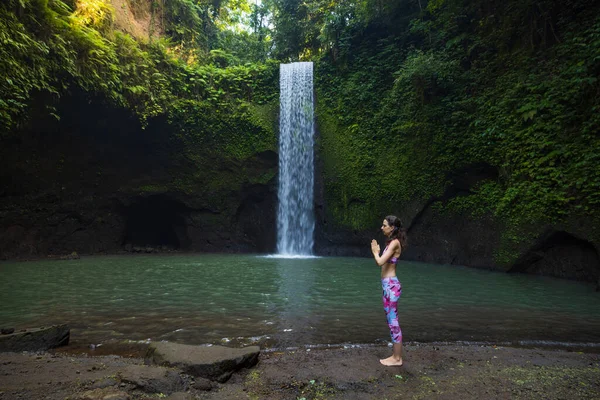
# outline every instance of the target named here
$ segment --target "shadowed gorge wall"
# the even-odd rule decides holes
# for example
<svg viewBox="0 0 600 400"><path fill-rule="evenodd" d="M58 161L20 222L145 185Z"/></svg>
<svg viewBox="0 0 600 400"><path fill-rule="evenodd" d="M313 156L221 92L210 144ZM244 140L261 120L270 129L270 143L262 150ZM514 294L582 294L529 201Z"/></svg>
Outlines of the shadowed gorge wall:
<svg viewBox="0 0 600 400"><path fill-rule="evenodd" d="M62 99L59 110L64 117L59 121L52 118L33 118L25 131L5 142L0 152L1 187L0 200L0 254L2 258L37 257L53 254L61 255L75 251L86 254L93 253L128 251L185 250L239 252L244 251L267 252L274 251L277 155L272 149L239 158L227 153L214 143L210 134L195 137L177 135L178 129L161 118L151 120L145 129L125 110L107 105L102 98L91 98L81 92Z"/></svg>
<svg viewBox="0 0 600 400"><path fill-rule="evenodd" d="M164 195L153 195L139 200L124 208L123 213L126 223L124 243L125 247L138 246L146 246L170 249L189 249L191 242L186 231L186 222L189 212L184 204L170 199Z"/></svg>
<svg viewBox="0 0 600 400"><path fill-rule="evenodd" d="M543 235L534 246L521 257L508 272L524 272L542 275L550 275L563 278L590 281L597 281L600 277L600 258L594 246L587 241L575 237L563 231L554 231Z"/></svg>
<svg viewBox="0 0 600 400"><path fill-rule="evenodd" d="M586 242L596 254L600 246L600 217L598 205L600 182L597 165L599 118L597 113L600 63L598 4L580 1L568 5L558 2L483 2L450 0L441 2L385 4L386 14L370 20L366 25L346 26L333 42L337 47L322 55L316 64L317 118L319 132L320 196L317 205L321 252L329 254L344 252L369 256L368 240L382 236L377 231L385 214L399 215L409 231L409 245L402 255L407 259L509 270L550 231L563 232ZM553 266L541 267L550 256L538 260L540 265L522 270L595 282L597 275L576 273L580 251L554 241L548 243L547 254L558 254L565 271ZM575 257L570 267L566 253Z"/></svg>

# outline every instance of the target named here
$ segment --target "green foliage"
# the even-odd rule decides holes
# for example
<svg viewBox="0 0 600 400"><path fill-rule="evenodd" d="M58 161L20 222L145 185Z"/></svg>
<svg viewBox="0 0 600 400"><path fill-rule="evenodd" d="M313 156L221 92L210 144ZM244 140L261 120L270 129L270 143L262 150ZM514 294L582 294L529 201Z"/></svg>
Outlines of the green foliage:
<svg viewBox="0 0 600 400"><path fill-rule="evenodd" d="M170 91L171 80L164 72L158 69L158 65L169 65L170 61L163 48L160 47L160 43L156 43L144 51L131 37L120 33L115 33L114 41L117 53L119 57L118 64L121 101L136 113L144 124L150 118L164 113L173 97Z"/></svg>
<svg viewBox="0 0 600 400"><path fill-rule="evenodd" d="M183 53L194 53L209 50L209 37L214 29L211 18L209 18L209 7L198 2L190 0L172 0L163 2L165 23L165 32L178 46Z"/></svg>
<svg viewBox="0 0 600 400"><path fill-rule="evenodd" d="M103 34L107 34L112 27L113 17L113 12L112 8L107 1L90 1L88 2L78 2L77 7L73 15L74 21L78 24L85 27L90 27Z"/></svg>
<svg viewBox="0 0 600 400"><path fill-rule="evenodd" d="M197 45L201 40L199 26L210 19L200 17L208 12L206 7L184 0L169 2L165 11L172 30L171 38L180 41L177 45L161 40L146 44L139 43L126 34L110 31L106 28L112 19L111 8L102 0L87 2L73 11L65 4L57 0L47 2L34 0L26 2L11 2L0 6L0 31L3 79L0 83L0 125L6 133L18 125L26 116L33 93L46 93L56 99L72 88L80 88L88 92L102 95L109 102L132 109L144 124L151 118L170 112L170 105L178 100L190 100L218 105L233 104L236 108L243 102L270 103L276 96L276 71L274 63L252 64L223 68L216 50L212 53L212 62L203 66L197 63L189 63L189 56L179 57L184 49L203 50ZM185 30L178 32L176 26L184 26ZM46 103L52 113L52 100Z"/></svg>
<svg viewBox="0 0 600 400"><path fill-rule="evenodd" d="M54 107L58 99L72 91L82 90L112 106L128 108L145 125L164 120L174 140L186 144L181 158L208 170L211 162L199 156L208 148L223 159L239 166L259 152L275 150L278 82L278 62L271 60L314 60L320 152L323 162L328 210L337 222L359 230L371 225L378 214L398 212L441 195L451 183L454 172L483 163L499 175L471 186L469 195L438 203L449 212L469 213L475 218L496 218L505 228L498 259L508 263L515 247L532 239L542 227L576 220L599 221L600 194L600 82L600 6L581 0L562 2L549 0L503 1L443 0L386 2L378 0L325 1L269 0L250 6L246 0L176 0L151 3L152 16L161 16L164 37L144 44L112 29L113 11L108 1L8 0L0 5L0 134L15 135L31 115L32 104L45 106L48 114L60 119ZM213 191L223 194L222 182L212 181L199 169L174 182L175 187L190 192L202 181ZM229 177L238 183L252 175L243 171ZM600 233L588 227L584 235L600 242ZM267 172L254 180L266 183L274 177Z"/></svg>
<svg viewBox="0 0 600 400"><path fill-rule="evenodd" d="M41 1L10 3L0 6L1 47L3 80L0 84L0 123L5 133L24 119L32 93L42 92L57 97L73 83L89 91L102 91L113 100L117 100L119 83L117 61L114 44L102 37L98 31L86 25L96 23L104 26L103 20L94 18L90 19L80 14L71 14L68 6L57 0L47 2ZM52 111L52 101L46 104ZM17 18L17 14L24 14L22 18ZM108 8L102 8L104 13Z"/></svg>
<svg viewBox="0 0 600 400"><path fill-rule="evenodd" d="M512 59L510 69L486 85L477 99L478 110L470 131L480 156L494 161L502 173L504 192L502 196L493 199L496 206L496 213L514 221L558 221L581 214L596 215L600 192L600 176L597 166L600 141L597 135L600 121L597 110L600 105L597 93L599 86L596 77L600 67L600 19L591 26L581 30L577 35L565 34L564 41L554 46L552 57L545 53Z"/></svg>
<svg viewBox="0 0 600 400"><path fill-rule="evenodd" d="M18 20L15 14L4 8L0 8L0 58L2 62L2 77L0 81L0 126L3 131L16 124L27 107L30 93L35 90L45 90L49 92L56 92L52 82L52 78L44 64L39 62L47 57L50 51L46 43L34 37L29 33L23 23Z"/></svg>
<svg viewBox="0 0 600 400"><path fill-rule="evenodd" d="M169 123L180 139L184 141L188 150L192 152L210 148L215 152L233 160L244 160L257 153L268 150L275 151L277 143L277 137L271 123L271 129L268 129L269 123L268 119L272 117L272 113L265 114L259 107L243 103L237 105L215 104L191 100L173 102L170 112ZM197 156L203 156L199 152Z"/></svg>
<svg viewBox="0 0 600 400"><path fill-rule="evenodd" d="M401 32L359 11L365 25L377 24L378 28L363 28L365 33L353 38L345 57L323 54L318 64L317 81L318 114L329 208L337 222L353 228L365 228L370 222L369 215L387 213L441 195L450 182L453 172L482 163L497 169L498 180L481 182L471 189L470 195L457 197L444 206L448 211L472 214L472 218L493 217L504 227L503 240L497 259L504 263L514 259L518 245L531 241L549 225L565 226L566 222L586 215L589 220L581 235L600 242L592 221L597 221L600 190L600 170L597 166L600 153L600 104L598 75L600 71L600 22L596 7L584 7L584 2L575 2L569 10L557 2L499 3L488 7L468 0L427 2L426 8L413 9Z"/></svg>

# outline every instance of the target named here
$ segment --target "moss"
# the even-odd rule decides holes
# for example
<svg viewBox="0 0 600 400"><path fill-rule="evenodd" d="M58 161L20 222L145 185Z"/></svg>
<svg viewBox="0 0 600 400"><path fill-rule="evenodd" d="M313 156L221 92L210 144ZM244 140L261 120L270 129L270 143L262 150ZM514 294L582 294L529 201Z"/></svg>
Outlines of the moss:
<svg viewBox="0 0 600 400"><path fill-rule="evenodd" d="M274 168L273 170L264 172L262 174L249 177L249 182L253 184L260 184L265 185L271 182L277 175L277 172Z"/></svg>
<svg viewBox="0 0 600 400"><path fill-rule="evenodd" d="M494 207L498 202L502 194L502 190L498 182L492 181L483 181L475 187L469 190L472 192L467 195L454 197L449 201L447 203L445 209L453 212L462 213L466 213L472 217L477 218L488 216L495 211Z"/></svg>
<svg viewBox="0 0 600 400"><path fill-rule="evenodd" d="M249 373L245 377L243 385L248 394L249 398L253 400L255 399L257 400L263 397L270 392L267 389L260 373L258 370L254 369Z"/></svg>
<svg viewBox="0 0 600 400"><path fill-rule="evenodd" d="M600 182L597 165L598 138L591 133L597 131L598 115L597 79L593 73L597 68L598 35L600 24L597 14L590 10L590 19L574 28L563 25L564 41L521 52L465 54L463 45L450 46L446 34L458 43L468 42L484 48L497 46L498 38L515 38L516 29L472 26L467 37L453 25L452 6L429 10L432 23L438 24L414 50L407 51L397 44L406 38L401 34L388 42L369 35L354 37L347 50L350 59L322 57L316 64L317 118L320 133L319 148L324 170L325 197L331 219L338 224L353 229L365 230L372 226L374 215L405 208L412 203L430 199L443 193L449 177L466 166L484 162L499 171L498 179L481 182L469 195L457 197L432 209L434 213L466 215L470 218L490 220L502 235L494 258L502 265L510 265L548 229L565 230L589 241L600 249L598 201ZM575 13L564 13L565 20L575 20ZM421 23L413 19L407 32ZM579 49L578 43L586 43L588 50ZM475 68L463 68L466 59ZM518 10L513 10L517 19L523 17ZM445 38L436 44L435 35Z"/></svg>
<svg viewBox="0 0 600 400"><path fill-rule="evenodd" d="M362 230L377 223L380 216L406 208L409 202L419 199L425 199L441 194L444 188L445 180L441 171L429 169L427 149L410 143L393 141L376 133L366 122L346 124L336 109L332 109L324 100L317 103L317 120L320 134L318 144L319 154L323 164L323 175L328 212L337 224L353 229Z"/></svg>
<svg viewBox="0 0 600 400"><path fill-rule="evenodd" d="M427 399L433 397L431 396L438 395L443 394L443 392L438 389L436 383L433 378L426 376L422 376L418 378L421 382L415 390L416 394L415 392L411 398L415 400Z"/></svg>
<svg viewBox="0 0 600 400"><path fill-rule="evenodd" d="M333 384L325 382L319 382L315 380L311 380L304 384L301 390L301 398L318 400L323 399L334 398L337 392Z"/></svg>
<svg viewBox="0 0 600 400"><path fill-rule="evenodd" d="M230 121L225 132L221 131L225 135L221 138L223 141L223 152L229 156L239 160L244 160L249 158L254 154L269 150L274 151L277 149L277 136L273 127L276 122L272 119L274 115L272 111L273 106L254 106L246 104L237 111L237 113L230 117Z"/></svg>
<svg viewBox="0 0 600 400"><path fill-rule="evenodd" d="M277 137L276 130L279 105L277 101L273 101L266 104L258 104L248 103L247 105L249 113L249 117L250 122L259 127L265 132L267 133L269 138L275 138L275 146ZM275 149L274 145L272 149Z"/></svg>
<svg viewBox="0 0 600 400"><path fill-rule="evenodd" d="M264 163L256 163L256 155L265 151L276 151L277 140L274 129L276 115L273 103L258 105L248 102L231 104L218 112L216 108L204 102L182 101L175 106L165 128L173 131L168 148L172 148L166 157L173 162L167 166L172 179L164 182L141 183L139 186L123 190L136 193L150 193L179 192L193 196L195 205L215 211L234 214L244 187L253 184L268 184L277 175L276 165L270 166Z"/></svg>
<svg viewBox="0 0 600 400"><path fill-rule="evenodd" d="M235 152L226 146L215 146L212 152L206 152L206 144L211 138L197 138L185 138L181 139L185 144L182 152L170 154L170 158L174 160L173 165L168 168L174 178L168 181L146 183L142 183L138 186L124 187L120 190L124 192L140 194L153 194L169 192L180 193L193 196L194 207L205 208L216 212L234 215L239 206L239 202L245 186L257 184L267 185L275 178L277 171L277 165L271 166L257 163L253 156L271 145L249 147L244 144L236 144L237 148Z"/></svg>
<svg viewBox="0 0 600 400"><path fill-rule="evenodd" d="M500 378L504 378L518 387L529 389L542 390L545 392L552 392L556 397L561 398L564 396L572 398L596 398L598 386L591 385L587 382L594 382L600 372L600 368L580 368L540 366L535 368L528 368L516 366L502 369L497 374ZM565 386L564 382L570 382L571 384Z"/></svg>
<svg viewBox="0 0 600 400"><path fill-rule="evenodd" d="M133 190L138 192L141 194L152 194L163 193L169 191L170 187L166 185L162 184L147 184L149 185L144 185L139 187Z"/></svg>
<svg viewBox="0 0 600 400"><path fill-rule="evenodd" d="M373 216L381 213L377 211L385 209L385 201L373 201L380 195L372 188L377 186L374 168L374 159L365 155L361 149L366 143L354 140L347 130L338 124L330 113L324 109L324 105L320 104L317 109L320 136L317 144L320 156L323 161L325 192L328 210L338 224L354 229L360 229L373 223Z"/></svg>

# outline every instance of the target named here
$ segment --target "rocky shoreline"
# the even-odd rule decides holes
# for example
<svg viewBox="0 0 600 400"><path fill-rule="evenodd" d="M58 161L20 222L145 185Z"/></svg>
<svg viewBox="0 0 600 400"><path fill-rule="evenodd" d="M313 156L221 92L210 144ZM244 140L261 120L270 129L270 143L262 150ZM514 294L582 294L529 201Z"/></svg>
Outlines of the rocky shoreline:
<svg viewBox="0 0 600 400"><path fill-rule="evenodd" d="M236 371L225 383L190 375L179 368L150 364L140 350L128 353L112 354L108 347L96 356L69 347L45 352L4 353L0 358L0 399L96 400L173 399L361 399L405 398L418 399L440 398L449 399L502 399L511 398L534 399L596 399L600 398L600 354L576 351L529 349L488 345L468 345L406 344L405 349L405 365L401 367L383 367L378 360L390 353L386 346L364 347L348 346L336 348L314 349L307 348L285 351L261 351L257 365Z"/></svg>

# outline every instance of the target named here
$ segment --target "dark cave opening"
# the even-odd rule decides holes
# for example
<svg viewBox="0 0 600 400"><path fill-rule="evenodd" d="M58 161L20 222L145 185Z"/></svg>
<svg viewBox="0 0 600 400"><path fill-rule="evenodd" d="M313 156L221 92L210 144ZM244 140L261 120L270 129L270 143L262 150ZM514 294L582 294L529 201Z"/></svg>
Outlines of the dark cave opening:
<svg viewBox="0 0 600 400"><path fill-rule="evenodd" d="M592 243L578 238L564 231L552 231L545 235L510 268L509 272L522 272L543 275L548 275L563 278L594 282L598 281L600 274L600 257Z"/></svg>
<svg viewBox="0 0 600 400"><path fill-rule="evenodd" d="M164 195L154 195L137 200L124 208L124 213L126 224L123 246L141 246L175 250L188 248L191 242L187 234L186 217L189 211L185 205Z"/></svg>

